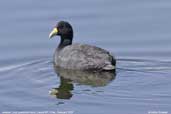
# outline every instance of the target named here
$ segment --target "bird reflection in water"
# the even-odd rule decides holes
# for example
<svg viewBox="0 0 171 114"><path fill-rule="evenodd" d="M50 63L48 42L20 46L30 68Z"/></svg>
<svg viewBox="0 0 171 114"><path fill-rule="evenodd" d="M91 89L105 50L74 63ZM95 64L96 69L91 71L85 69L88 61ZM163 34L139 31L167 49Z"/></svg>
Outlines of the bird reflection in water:
<svg viewBox="0 0 171 114"><path fill-rule="evenodd" d="M70 70L57 67L54 66L54 69L57 74L60 78L60 83L59 87L55 88L51 88L53 89L49 93L59 99L69 99L73 96L72 91L74 88L73 82L81 85L88 85L94 87L98 87L105 86L109 83L114 79L115 79L116 74L115 70L111 71L88 71Z"/></svg>

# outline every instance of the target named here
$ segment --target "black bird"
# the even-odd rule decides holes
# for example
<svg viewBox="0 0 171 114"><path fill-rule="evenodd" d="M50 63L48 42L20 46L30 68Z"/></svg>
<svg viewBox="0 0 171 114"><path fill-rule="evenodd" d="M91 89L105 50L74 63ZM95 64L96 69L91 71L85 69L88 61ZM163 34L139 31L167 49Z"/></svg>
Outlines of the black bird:
<svg viewBox="0 0 171 114"><path fill-rule="evenodd" d="M116 62L115 58L107 51L103 49L98 47L85 44L77 44L79 43L72 44L73 36L73 31L72 27L68 22L64 21L61 21L57 23L57 24L49 35L49 38L51 38L56 35L60 36L61 38L61 39L60 43L55 51L54 56L54 62L55 66L60 67L65 69L82 70L95 70L108 71L115 70L115 66Z"/></svg>

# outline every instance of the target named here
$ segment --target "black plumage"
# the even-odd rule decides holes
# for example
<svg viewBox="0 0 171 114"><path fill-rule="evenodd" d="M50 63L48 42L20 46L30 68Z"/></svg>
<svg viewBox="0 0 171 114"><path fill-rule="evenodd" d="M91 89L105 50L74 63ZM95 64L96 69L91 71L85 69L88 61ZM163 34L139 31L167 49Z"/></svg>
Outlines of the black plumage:
<svg viewBox="0 0 171 114"><path fill-rule="evenodd" d="M107 51L103 49L98 47L85 44L81 44L75 43L77 44L72 44L73 36L73 31L72 27L69 23L64 21L60 21L55 27L49 36L51 38L56 35L59 35L61 38L60 44L58 46L54 54L54 62L55 66L61 67L67 69L87 70L109 70L107 71L113 70L115 69L116 61L114 57Z"/></svg>

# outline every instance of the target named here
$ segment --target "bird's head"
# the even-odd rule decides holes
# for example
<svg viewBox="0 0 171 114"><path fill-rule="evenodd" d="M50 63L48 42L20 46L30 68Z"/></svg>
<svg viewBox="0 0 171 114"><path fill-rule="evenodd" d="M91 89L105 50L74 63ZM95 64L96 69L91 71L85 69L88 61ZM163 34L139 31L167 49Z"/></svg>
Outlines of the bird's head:
<svg viewBox="0 0 171 114"><path fill-rule="evenodd" d="M72 27L68 22L64 21L61 21L57 23L57 24L53 29L49 35L49 38L51 38L55 36L59 36L63 39L68 39L72 40L73 36L73 31Z"/></svg>

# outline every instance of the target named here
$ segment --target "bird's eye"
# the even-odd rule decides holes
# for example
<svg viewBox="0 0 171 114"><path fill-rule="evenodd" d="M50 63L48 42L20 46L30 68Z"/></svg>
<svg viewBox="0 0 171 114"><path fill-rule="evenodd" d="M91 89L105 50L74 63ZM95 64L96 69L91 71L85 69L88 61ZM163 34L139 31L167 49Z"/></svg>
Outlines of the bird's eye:
<svg viewBox="0 0 171 114"><path fill-rule="evenodd" d="M57 28L62 29L63 29L63 26L60 26Z"/></svg>

